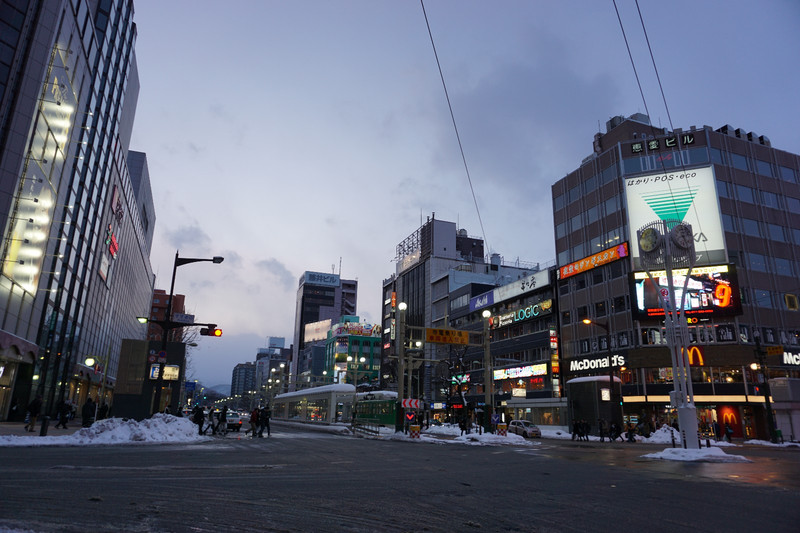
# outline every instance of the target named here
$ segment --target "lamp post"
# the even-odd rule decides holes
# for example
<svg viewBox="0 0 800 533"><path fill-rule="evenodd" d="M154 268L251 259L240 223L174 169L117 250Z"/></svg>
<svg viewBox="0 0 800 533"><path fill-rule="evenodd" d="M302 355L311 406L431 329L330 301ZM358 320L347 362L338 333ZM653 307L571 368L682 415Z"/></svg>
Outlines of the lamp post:
<svg viewBox="0 0 800 533"><path fill-rule="evenodd" d="M484 402L484 427L487 432L491 432L492 425L491 422L491 416L493 412L494 404L493 368L491 358L489 331L489 320L492 312L487 309L482 312L483 322L483 338L484 360L484 393L485 397Z"/></svg>
<svg viewBox="0 0 800 533"><path fill-rule="evenodd" d="M220 256L215 256L212 258L181 258L178 251L176 251L169 294L167 304L166 315L165 320L156 322L162 329L162 352L164 355L160 358L159 363L155 394L153 401L154 412L161 412L161 395L163 383L164 360L166 357L167 345L169 333L173 329L186 326L188 324L172 322L172 302L173 298L176 273L178 267L186 264L198 262L212 262L216 264L222 263L224 258Z"/></svg>
<svg viewBox="0 0 800 533"><path fill-rule="evenodd" d="M366 371L359 371L359 367L366 361L366 358L362 356L357 360L351 356L347 356L348 370L353 372L354 397L352 407L352 424L355 425L356 414L357 412L358 377L360 372L369 373Z"/></svg>
<svg viewBox="0 0 800 533"><path fill-rule="evenodd" d="M100 393L97 401L95 407L95 421L97 418L97 414L99 409L100 401L104 400L105 390L105 383L107 375L107 368L110 355L111 347L109 346L108 352L102 362L101 384ZM86 366L93 367L97 362L96 358L90 356L85 359L84 363Z"/></svg>
<svg viewBox="0 0 800 533"><path fill-rule="evenodd" d="M398 391L397 389L398 402L396 408L396 432L403 431L403 425L404 412L403 403L405 370L405 329L407 304L401 301L398 305L398 325L396 337L396 352L398 359Z"/></svg>
<svg viewBox="0 0 800 533"><path fill-rule="evenodd" d="M770 398L771 394L769 383L768 369L766 364L765 353L761 348L760 339L760 335L754 335L756 347L755 353L757 361L762 373L763 379L763 386L765 401L765 405L767 417L768 430L770 437L771 443L777 443L777 436L775 428L775 422ZM755 371L754 365L750 365Z"/></svg>

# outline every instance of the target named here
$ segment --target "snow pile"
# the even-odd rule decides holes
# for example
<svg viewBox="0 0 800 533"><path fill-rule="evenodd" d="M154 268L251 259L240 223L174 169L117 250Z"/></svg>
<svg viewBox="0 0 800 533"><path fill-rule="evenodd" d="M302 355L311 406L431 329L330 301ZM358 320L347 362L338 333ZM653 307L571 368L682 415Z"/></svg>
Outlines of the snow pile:
<svg viewBox="0 0 800 533"><path fill-rule="evenodd" d="M114 418L99 421L88 428L82 428L71 435L53 436L0 436L0 446L74 446L142 443L168 443L204 441L211 438L198 435L198 428L190 419L161 414L155 414L152 418L139 421Z"/></svg>
<svg viewBox="0 0 800 533"><path fill-rule="evenodd" d="M738 455L730 455L715 446L711 448L690 449L676 448L668 448L660 452L644 455L641 457L677 461L715 462L716 463L752 462L746 458Z"/></svg>
<svg viewBox="0 0 800 533"><path fill-rule="evenodd" d="M541 444L540 442L529 440L517 434L509 433L505 436L501 436L497 434L487 433L480 434L472 433L455 437L452 442L475 445L487 446L508 445L520 446L535 445Z"/></svg>
<svg viewBox="0 0 800 533"><path fill-rule="evenodd" d="M800 443L796 442L773 443L769 441L759 440L748 440L743 443L749 445L757 445L773 447L800 447Z"/></svg>

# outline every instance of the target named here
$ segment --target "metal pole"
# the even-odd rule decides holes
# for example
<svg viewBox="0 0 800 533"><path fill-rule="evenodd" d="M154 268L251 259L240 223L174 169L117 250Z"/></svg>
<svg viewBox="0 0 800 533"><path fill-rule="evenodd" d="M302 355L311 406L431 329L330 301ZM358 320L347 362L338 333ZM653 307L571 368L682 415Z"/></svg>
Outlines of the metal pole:
<svg viewBox="0 0 800 533"><path fill-rule="evenodd" d="M483 314L484 325L483 338L484 358L484 390L485 394L484 403L484 427L487 432L491 432L492 425L491 422L491 417L493 410L494 391L493 382L493 371L491 357L489 331L489 314Z"/></svg>
<svg viewBox="0 0 800 533"><path fill-rule="evenodd" d="M765 359L765 353L762 351L760 341L760 336L755 336L756 349L756 353L762 373L763 379L765 403L767 418L768 429L770 437L770 441L773 443L777 443L777 437L775 429L775 422L770 399L771 394L769 382L768 370Z"/></svg>
<svg viewBox="0 0 800 533"><path fill-rule="evenodd" d="M398 304L398 325L396 337L396 350L398 358L398 391L397 389L398 400L396 418L396 431L403 431L403 421L401 417L403 416L403 403L405 370L405 334L406 324L405 326L407 304L402 302Z"/></svg>

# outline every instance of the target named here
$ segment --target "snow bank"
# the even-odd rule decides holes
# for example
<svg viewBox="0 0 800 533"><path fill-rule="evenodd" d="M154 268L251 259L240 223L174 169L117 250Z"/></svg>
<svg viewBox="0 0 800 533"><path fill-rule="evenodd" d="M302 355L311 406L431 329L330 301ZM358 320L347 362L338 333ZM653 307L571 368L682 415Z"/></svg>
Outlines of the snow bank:
<svg viewBox="0 0 800 533"><path fill-rule="evenodd" d="M730 455L718 448L713 447L711 448L701 448L696 450L679 448L668 448L660 452L649 454L641 456L647 458L680 461L712 462L717 463L751 462L745 457L737 455Z"/></svg>
<svg viewBox="0 0 800 533"><path fill-rule="evenodd" d="M70 435L50 436L0 436L0 446L75 446L144 443L172 443L205 441L212 438L198 435L197 427L190 419L161 414L156 414L151 418L138 422L134 420L126 420L115 418L98 421L88 428L82 428Z"/></svg>

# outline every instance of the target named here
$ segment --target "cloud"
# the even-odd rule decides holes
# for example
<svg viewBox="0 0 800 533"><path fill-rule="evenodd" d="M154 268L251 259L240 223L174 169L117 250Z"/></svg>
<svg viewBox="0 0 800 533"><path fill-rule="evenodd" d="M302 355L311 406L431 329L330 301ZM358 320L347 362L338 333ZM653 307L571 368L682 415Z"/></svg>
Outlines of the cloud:
<svg viewBox="0 0 800 533"><path fill-rule="evenodd" d="M173 230L167 229L163 232L171 246L178 249L189 247L195 248L207 246L211 241L208 235L196 224L191 226L185 226L179 227Z"/></svg>
<svg viewBox="0 0 800 533"><path fill-rule="evenodd" d="M273 258L256 262L255 266L259 269L276 278L281 286L286 290L291 290L297 282L296 277L288 270L284 264Z"/></svg>

